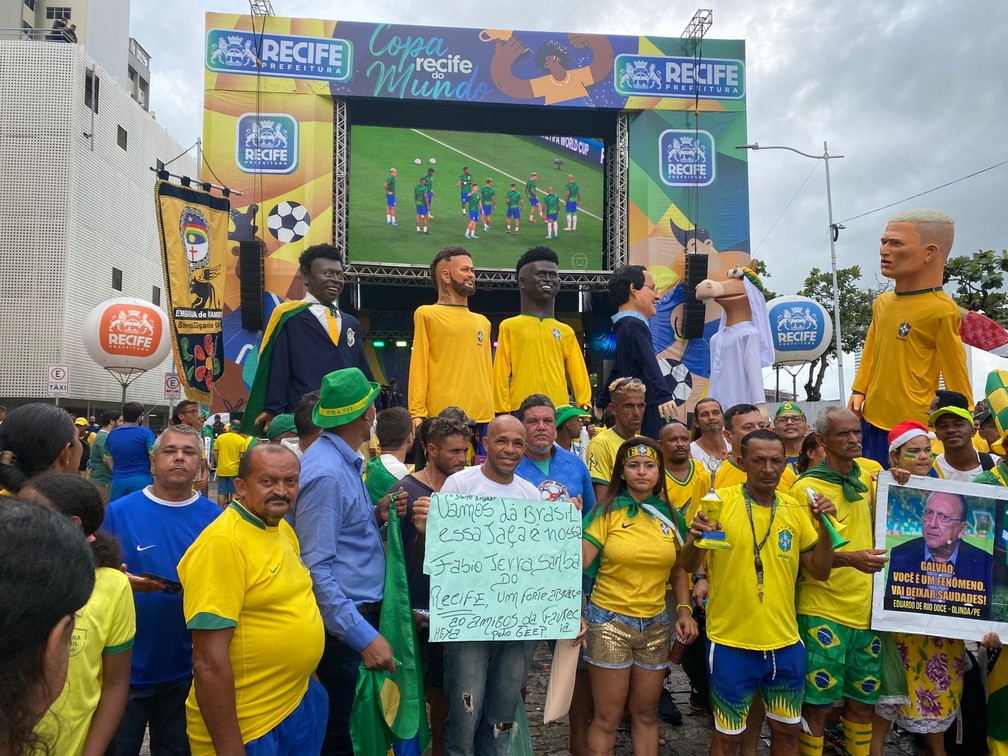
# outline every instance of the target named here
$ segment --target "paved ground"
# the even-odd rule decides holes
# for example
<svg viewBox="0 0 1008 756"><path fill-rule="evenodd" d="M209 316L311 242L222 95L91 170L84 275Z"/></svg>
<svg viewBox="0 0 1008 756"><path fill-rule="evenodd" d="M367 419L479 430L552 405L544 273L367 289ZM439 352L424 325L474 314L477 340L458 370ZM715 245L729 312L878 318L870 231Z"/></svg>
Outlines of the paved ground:
<svg viewBox="0 0 1008 756"><path fill-rule="evenodd" d="M678 666L674 666L672 673L674 689L673 697L683 715L683 725L675 727L660 723L661 736L665 743L660 749L661 756L707 756L713 726L705 714L690 710L687 702L690 689L687 678ZM568 729L566 719L546 724L542 722L543 708L549 675L550 655L541 644L535 659L527 688L526 708L536 756L566 756ZM918 753L909 735L891 733L885 749L886 756L912 756ZM620 732L616 745L615 756L628 756L632 751L628 733ZM768 742L764 741L759 752L769 754Z"/></svg>
<svg viewBox="0 0 1008 756"><path fill-rule="evenodd" d="M568 725L565 719L543 725L543 707L549 675L550 655L542 644L535 658L527 686L526 709L533 740L534 753L538 756L567 756ZM661 735L666 744L659 749L662 756L707 756L712 729L711 723L706 715L692 711L688 708L689 682L679 667L675 666L672 673L675 700L683 714L684 723L677 728L661 723ZM914 756L920 752L906 734L891 734L885 749L886 756ZM621 732L618 738L614 756L629 756L632 752L628 733ZM764 742L759 750L761 754L769 754L768 742ZM150 756L148 745L145 741L142 756Z"/></svg>

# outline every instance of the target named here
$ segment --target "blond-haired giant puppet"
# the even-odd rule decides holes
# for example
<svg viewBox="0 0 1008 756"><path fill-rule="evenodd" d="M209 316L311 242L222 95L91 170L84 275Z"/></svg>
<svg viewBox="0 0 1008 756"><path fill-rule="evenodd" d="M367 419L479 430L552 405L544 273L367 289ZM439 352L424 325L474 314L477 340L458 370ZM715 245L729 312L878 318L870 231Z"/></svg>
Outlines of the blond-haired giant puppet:
<svg viewBox="0 0 1008 756"><path fill-rule="evenodd" d="M904 212L891 218L881 239L880 268L883 275L894 280L896 288L879 296L873 304L872 319L864 344L860 366L855 377L848 407L862 418L862 455L887 466L887 433L899 423L909 419L926 423L929 405L943 375L946 389L962 393L972 401L964 347L960 332L961 314L954 300L942 290L943 272L954 238L954 219L937 210L918 209Z"/></svg>

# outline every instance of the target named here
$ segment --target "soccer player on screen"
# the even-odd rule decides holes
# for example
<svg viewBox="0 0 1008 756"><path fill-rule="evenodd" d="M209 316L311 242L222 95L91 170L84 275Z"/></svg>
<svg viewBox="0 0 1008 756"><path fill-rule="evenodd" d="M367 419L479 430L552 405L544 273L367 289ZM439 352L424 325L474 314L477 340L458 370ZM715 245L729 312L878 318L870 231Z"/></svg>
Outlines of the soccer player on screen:
<svg viewBox="0 0 1008 756"><path fill-rule="evenodd" d="M482 204L482 209L484 230L489 232L489 228L490 217L495 207L496 202L495 197L495 191L492 185L492 179L488 178L484 187L480 189Z"/></svg>
<svg viewBox="0 0 1008 756"><path fill-rule="evenodd" d="M470 173L470 166L463 166L463 172L459 177L457 184L460 190L462 211L463 215L466 215L468 211L468 201L470 192L474 183Z"/></svg>
<svg viewBox="0 0 1008 756"><path fill-rule="evenodd" d="M547 239L558 237L558 224L557 222L559 210L559 197L553 193L553 187L549 186L543 202L545 206L546 214L547 231L548 231Z"/></svg>
<svg viewBox="0 0 1008 756"><path fill-rule="evenodd" d="M387 205L386 216L386 224L394 226L399 226L395 219L396 197L396 182L397 170L391 167L384 186L386 194Z"/></svg>
<svg viewBox="0 0 1008 756"><path fill-rule="evenodd" d="M522 196L516 189L516 183L512 183L506 197L507 208L506 217L507 228L505 232L511 234L511 220L514 219L514 235L518 235L520 219L522 212Z"/></svg>
<svg viewBox="0 0 1008 756"><path fill-rule="evenodd" d="M577 211L581 198L579 185L574 180L573 175L568 175L566 189L566 202L565 206L566 218L566 231L576 231L577 221Z"/></svg>
<svg viewBox="0 0 1008 756"><path fill-rule="evenodd" d="M531 172L529 181L525 185L525 192L530 204L530 214L529 223L535 223L535 213L538 212L540 220L543 220L543 212L538 199L536 181L537 183L537 172Z"/></svg>
<svg viewBox="0 0 1008 756"><path fill-rule="evenodd" d="M429 206L431 195L429 191L426 177L421 177L420 182L414 189L414 193L416 209L416 231L421 234L421 225L423 234L429 233L428 227L429 217Z"/></svg>
<svg viewBox="0 0 1008 756"><path fill-rule="evenodd" d="M466 238L474 239L478 238L475 234L476 226L481 216L481 194L478 188L474 186L468 196L468 202L467 207L468 209L469 221L465 235Z"/></svg>
<svg viewBox="0 0 1008 756"><path fill-rule="evenodd" d="M432 218L431 210L434 196L434 178L435 168L428 168L426 175L421 177L421 180L426 180L426 204L428 212L428 216Z"/></svg>

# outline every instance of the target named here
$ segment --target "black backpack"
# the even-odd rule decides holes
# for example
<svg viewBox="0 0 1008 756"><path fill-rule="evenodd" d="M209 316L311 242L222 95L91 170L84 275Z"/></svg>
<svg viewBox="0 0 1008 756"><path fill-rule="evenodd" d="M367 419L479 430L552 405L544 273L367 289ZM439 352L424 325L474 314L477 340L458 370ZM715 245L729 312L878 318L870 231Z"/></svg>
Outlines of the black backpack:
<svg viewBox="0 0 1008 756"><path fill-rule="evenodd" d="M80 440L82 448L82 454L79 466L79 472L85 472L88 468L90 457L90 446L86 438L81 438Z"/></svg>
<svg viewBox="0 0 1008 756"><path fill-rule="evenodd" d="M987 742L987 705L982 676L977 659L971 651L967 650L971 667L964 675L963 690L960 708L955 719L946 732L944 739L946 753L950 756L976 756L988 753Z"/></svg>

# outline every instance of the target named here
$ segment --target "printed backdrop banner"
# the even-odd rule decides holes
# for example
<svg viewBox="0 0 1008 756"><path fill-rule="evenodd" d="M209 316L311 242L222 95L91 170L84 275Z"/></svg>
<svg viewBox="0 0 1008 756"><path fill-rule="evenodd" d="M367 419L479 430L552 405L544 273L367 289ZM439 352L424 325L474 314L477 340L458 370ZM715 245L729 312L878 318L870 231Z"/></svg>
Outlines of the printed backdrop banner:
<svg viewBox="0 0 1008 756"><path fill-rule="evenodd" d="M384 207L385 164L373 180L357 166L348 176L333 176L334 131L344 126L334 120L333 98L399 100L522 107L521 112L549 124L553 107L627 112L630 116L629 193L629 261L649 266L663 295L658 317L653 319L654 348L679 407L681 419L706 392L709 374L708 340L716 330L719 307L709 306L704 338L685 340L681 334L683 260L686 247L709 252L711 276L749 260L747 154L733 147L747 142L745 47L743 40L704 39L702 54L687 39L498 29L467 29L207 13L205 32L204 154L222 183L242 192L231 215L231 254L225 255L224 372L213 408L218 411L241 411L255 372L261 333L241 328L236 249L239 241L261 240L265 248L264 321L281 301L305 295L297 269L298 255L309 245L332 241L334 210L333 181L365 181ZM549 143L593 161L608 145L591 144L590 134L557 137ZM360 225L348 238L348 260L381 262L382 246L356 244ZM387 380L382 363L368 339L365 352L378 381ZM378 212L375 221L384 228L385 212Z"/></svg>
<svg viewBox="0 0 1008 756"><path fill-rule="evenodd" d="M172 334L177 373L188 398L205 403L211 402L215 382L221 378L224 370L222 317L230 203L228 199L198 190L173 184L166 180L158 180L155 189L169 321Z"/></svg>
<svg viewBox="0 0 1008 756"><path fill-rule="evenodd" d="M885 569L874 576L872 628L977 641L990 631L1008 635L1008 565L1005 547L1008 488L914 476L906 486L896 484L889 472L879 474L876 510L875 546L887 549L889 558Z"/></svg>
<svg viewBox="0 0 1008 756"><path fill-rule="evenodd" d="M205 58L209 89L327 93L333 96L472 103L538 105L599 109L632 110L662 109L743 110L747 90L743 41L704 39L702 55L695 54L688 39L540 31L450 28L208 13Z"/></svg>
<svg viewBox="0 0 1008 756"><path fill-rule="evenodd" d="M744 112L683 112L651 111L638 114L630 123L629 263L647 266L653 275L660 297L656 316L649 321L655 353L678 406L679 419L685 420L698 399L706 396L710 370L709 340L717 331L721 310L716 304L707 308L703 338L685 339L682 334L685 254L707 253L709 277L723 277L725 270L748 263L750 250L746 152L734 148L746 142L746 117Z"/></svg>

